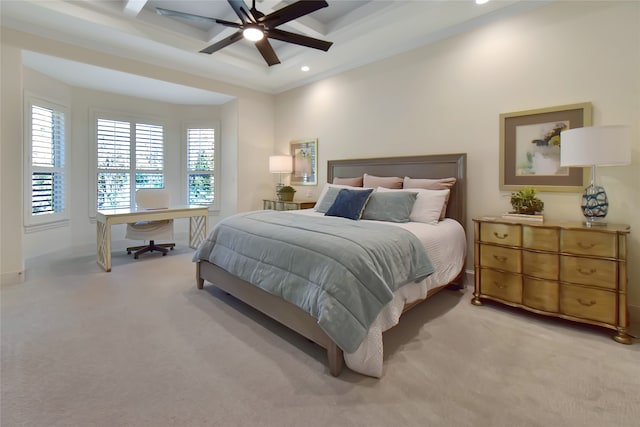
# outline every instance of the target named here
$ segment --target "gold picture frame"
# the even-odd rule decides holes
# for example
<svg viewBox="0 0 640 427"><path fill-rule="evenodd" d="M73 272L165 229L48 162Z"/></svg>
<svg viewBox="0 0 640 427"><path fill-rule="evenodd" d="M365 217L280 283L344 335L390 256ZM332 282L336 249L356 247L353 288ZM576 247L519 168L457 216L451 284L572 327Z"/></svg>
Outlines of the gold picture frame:
<svg viewBox="0 0 640 427"><path fill-rule="evenodd" d="M304 185L315 186L318 182L318 169L317 165L318 147L318 139L303 139L290 142L290 154L293 159L293 171L291 175L291 185Z"/></svg>
<svg viewBox="0 0 640 427"><path fill-rule="evenodd" d="M520 190L524 187L533 187L540 191L571 192L581 192L588 183L589 175L582 167L564 168L560 167L560 134L562 130L582 127L591 125L592 109L591 103L580 103L553 107L500 114L500 191Z"/></svg>

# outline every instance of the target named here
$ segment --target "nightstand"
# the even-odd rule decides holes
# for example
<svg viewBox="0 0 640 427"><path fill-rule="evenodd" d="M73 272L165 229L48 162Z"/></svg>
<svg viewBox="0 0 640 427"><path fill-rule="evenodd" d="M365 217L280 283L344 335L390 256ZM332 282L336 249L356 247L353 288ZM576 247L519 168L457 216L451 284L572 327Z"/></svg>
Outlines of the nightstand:
<svg viewBox="0 0 640 427"><path fill-rule="evenodd" d="M263 199L263 209L268 210L276 210L280 211L287 210L294 210L314 208L316 201L282 201L270 199Z"/></svg>
<svg viewBox="0 0 640 427"><path fill-rule="evenodd" d="M610 224L599 226L587 227L580 223L561 222L525 223L496 216L474 218L474 246L475 292L471 302L475 305L482 305L482 299L487 299L541 314L604 327L616 330L613 340L623 344L632 344L632 338L628 332L629 323L627 299L627 249L626 238L630 231L630 226Z"/></svg>

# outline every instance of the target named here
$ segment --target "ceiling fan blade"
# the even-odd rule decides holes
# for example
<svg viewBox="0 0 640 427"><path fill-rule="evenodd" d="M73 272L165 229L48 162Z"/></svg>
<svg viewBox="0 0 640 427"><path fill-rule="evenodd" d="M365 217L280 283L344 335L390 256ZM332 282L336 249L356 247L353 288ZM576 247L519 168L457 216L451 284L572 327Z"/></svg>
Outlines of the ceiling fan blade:
<svg viewBox="0 0 640 427"><path fill-rule="evenodd" d="M332 46L333 42L326 41L282 30L276 29L271 29L266 32L267 37L285 42L326 51Z"/></svg>
<svg viewBox="0 0 640 427"><path fill-rule="evenodd" d="M258 22L264 25L268 28L274 28L280 25L328 6L328 3L324 0L302 0L291 4L270 14L258 19Z"/></svg>
<svg viewBox="0 0 640 427"><path fill-rule="evenodd" d="M219 19L215 19L215 22L222 25L229 27L238 28L243 28L243 24L233 22Z"/></svg>
<svg viewBox="0 0 640 427"><path fill-rule="evenodd" d="M280 61L277 56L273 48L266 37L254 43L257 48L269 66L275 65L276 64L280 64Z"/></svg>
<svg viewBox="0 0 640 427"><path fill-rule="evenodd" d="M235 12L238 17L239 17L243 24L252 23L256 23L255 19L251 13L249 8L243 0L227 0Z"/></svg>
<svg viewBox="0 0 640 427"><path fill-rule="evenodd" d="M243 38L242 31L237 31L237 32L201 50L200 53L204 53L211 54L225 47L242 39Z"/></svg>
<svg viewBox="0 0 640 427"><path fill-rule="evenodd" d="M166 9L160 8L156 8L156 12L161 15L181 18L194 21L198 21L208 23L215 23L219 20L213 18L197 15Z"/></svg>

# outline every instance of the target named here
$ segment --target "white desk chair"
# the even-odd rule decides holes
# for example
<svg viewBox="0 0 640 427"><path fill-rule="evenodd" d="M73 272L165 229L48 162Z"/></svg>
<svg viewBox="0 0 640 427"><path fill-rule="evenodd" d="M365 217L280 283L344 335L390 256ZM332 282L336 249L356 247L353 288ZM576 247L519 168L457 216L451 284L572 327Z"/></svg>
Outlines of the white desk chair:
<svg viewBox="0 0 640 427"><path fill-rule="evenodd" d="M134 258L138 260L138 256L144 253L156 251L162 253L164 257L170 248L172 251L176 243L156 244L155 240L173 240L173 219L168 220L152 221L145 221L127 224L127 228L125 237L128 239L149 241L149 245L130 247L126 248L129 255L134 250ZM163 188L161 189L141 189L136 191L135 200L138 209L160 209L169 207L169 192Z"/></svg>

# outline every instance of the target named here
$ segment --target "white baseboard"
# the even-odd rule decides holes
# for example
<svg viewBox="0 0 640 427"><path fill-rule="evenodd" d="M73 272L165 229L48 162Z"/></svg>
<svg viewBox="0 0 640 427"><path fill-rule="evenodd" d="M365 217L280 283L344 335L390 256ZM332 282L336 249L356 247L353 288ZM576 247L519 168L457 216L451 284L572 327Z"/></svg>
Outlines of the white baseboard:
<svg viewBox="0 0 640 427"><path fill-rule="evenodd" d="M474 270L467 270L469 269L465 270L465 288L470 288L473 292L474 286L474 281L475 277Z"/></svg>
<svg viewBox="0 0 640 427"><path fill-rule="evenodd" d="M2 273L0 276L0 285L11 285L23 283L25 280L25 270L16 272Z"/></svg>

